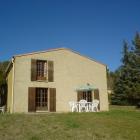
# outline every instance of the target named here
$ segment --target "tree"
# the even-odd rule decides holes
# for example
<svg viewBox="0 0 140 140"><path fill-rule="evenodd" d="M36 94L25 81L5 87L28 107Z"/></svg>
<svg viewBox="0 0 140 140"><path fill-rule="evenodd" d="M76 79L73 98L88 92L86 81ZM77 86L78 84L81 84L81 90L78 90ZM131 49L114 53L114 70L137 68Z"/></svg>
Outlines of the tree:
<svg viewBox="0 0 140 140"><path fill-rule="evenodd" d="M113 90L114 86L114 81L116 76L114 72L107 70L107 86L108 90Z"/></svg>
<svg viewBox="0 0 140 140"><path fill-rule="evenodd" d="M114 94L112 97L112 103L115 104L125 105L129 104L132 105L136 105L140 100L140 35L137 33L133 41L133 43L131 47L125 42L124 41L123 51L122 64L118 70L117 69L118 76L115 81L114 84Z"/></svg>
<svg viewBox="0 0 140 140"><path fill-rule="evenodd" d="M0 62L0 85L5 84L6 83L5 74L6 67L8 66L9 62L10 61L3 61L5 62Z"/></svg>
<svg viewBox="0 0 140 140"><path fill-rule="evenodd" d="M112 95L112 104L121 104L119 105L127 104L127 95L130 90L129 88L130 82L129 83L130 79L130 75L129 72L130 68L129 64L131 57L129 50L128 44L125 41L124 44L123 51L122 66L120 66L118 70L115 71L117 72L115 72L117 76L117 77L114 82L114 95Z"/></svg>
<svg viewBox="0 0 140 140"><path fill-rule="evenodd" d="M0 62L0 106L5 105L7 96L6 92L7 94L7 87L5 73L6 67L8 66L9 62L10 61L3 61L5 62Z"/></svg>
<svg viewBox="0 0 140 140"><path fill-rule="evenodd" d="M138 33L136 33L136 35L133 41L133 50L134 54L132 63L133 63L134 74L134 78L132 79L133 81L133 89L134 93L133 94L133 98L135 98L135 100L139 102L140 100L140 34Z"/></svg>

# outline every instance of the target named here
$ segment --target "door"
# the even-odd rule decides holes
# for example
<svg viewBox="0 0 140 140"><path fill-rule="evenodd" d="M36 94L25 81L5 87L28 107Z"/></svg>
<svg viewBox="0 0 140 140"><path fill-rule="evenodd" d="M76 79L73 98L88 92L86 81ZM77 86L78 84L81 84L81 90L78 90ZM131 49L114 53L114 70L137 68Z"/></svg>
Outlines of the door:
<svg viewBox="0 0 140 140"><path fill-rule="evenodd" d="M36 88L36 111L48 111L48 89L46 88Z"/></svg>

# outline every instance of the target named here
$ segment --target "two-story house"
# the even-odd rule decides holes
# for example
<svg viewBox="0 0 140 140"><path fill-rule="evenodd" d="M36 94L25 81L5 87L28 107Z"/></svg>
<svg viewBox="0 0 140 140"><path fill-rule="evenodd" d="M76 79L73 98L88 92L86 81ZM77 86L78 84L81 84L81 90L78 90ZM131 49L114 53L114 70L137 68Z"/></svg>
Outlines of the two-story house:
<svg viewBox="0 0 140 140"><path fill-rule="evenodd" d="M107 84L106 69L106 65L98 62L90 58L84 56L72 50L65 48L57 48L59 49L54 49L46 51L37 52L19 55L14 56L11 61L6 70L7 76L8 91L7 100L7 110L12 113L17 112L37 112L42 111L55 112L67 112L70 110L68 102L71 101L78 101L81 99L85 99L91 101L94 99L98 99L100 102L100 111L108 111L108 103Z"/></svg>

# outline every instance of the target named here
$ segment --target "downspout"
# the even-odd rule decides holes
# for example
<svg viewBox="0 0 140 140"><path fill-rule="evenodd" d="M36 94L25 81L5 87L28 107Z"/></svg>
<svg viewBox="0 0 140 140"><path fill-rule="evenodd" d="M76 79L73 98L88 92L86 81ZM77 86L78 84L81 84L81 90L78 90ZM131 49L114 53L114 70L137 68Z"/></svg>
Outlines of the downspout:
<svg viewBox="0 0 140 140"><path fill-rule="evenodd" d="M15 60L13 56L12 61L13 68L12 79L12 103L11 108L12 106L11 113L15 112L14 111L14 80L15 82L14 78L15 72L14 60Z"/></svg>

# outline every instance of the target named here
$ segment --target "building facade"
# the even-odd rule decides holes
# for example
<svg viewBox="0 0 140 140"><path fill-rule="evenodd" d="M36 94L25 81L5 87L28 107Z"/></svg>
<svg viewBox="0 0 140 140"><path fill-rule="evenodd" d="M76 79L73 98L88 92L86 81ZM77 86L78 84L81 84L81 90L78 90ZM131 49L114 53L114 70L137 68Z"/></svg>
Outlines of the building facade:
<svg viewBox="0 0 140 140"><path fill-rule="evenodd" d="M68 101L77 101L81 99L86 99L91 102L94 99L100 99L100 111L108 111L108 103L107 84L106 69L106 65L100 63L87 57L83 56L78 53L66 48L57 48L59 49L54 49L46 51L32 53L14 56L6 71L7 75L8 92L7 97L7 111L12 113L19 112L23 113L32 112L46 111L51 112L66 112L70 111ZM87 92L83 91L77 91L76 89L83 85L91 85L96 88Z"/></svg>

